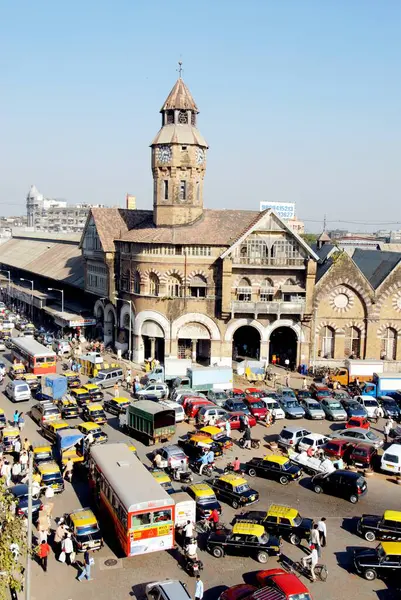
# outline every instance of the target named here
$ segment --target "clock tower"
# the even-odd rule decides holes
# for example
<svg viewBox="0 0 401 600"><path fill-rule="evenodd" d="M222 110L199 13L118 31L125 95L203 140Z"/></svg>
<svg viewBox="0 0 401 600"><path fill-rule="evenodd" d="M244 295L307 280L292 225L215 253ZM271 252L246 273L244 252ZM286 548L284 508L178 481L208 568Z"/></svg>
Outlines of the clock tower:
<svg viewBox="0 0 401 600"><path fill-rule="evenodd" d="M206 152L209 147L197 128L197 117L199 112L190 92L181 77L181 64L180 66L180 76L160 110L162 117L162 126L151 145L152 151L152 169L154 184L154 222L156 226L172 226L190 224L200 217L203 211L203 182L206 165Z"/></svg>

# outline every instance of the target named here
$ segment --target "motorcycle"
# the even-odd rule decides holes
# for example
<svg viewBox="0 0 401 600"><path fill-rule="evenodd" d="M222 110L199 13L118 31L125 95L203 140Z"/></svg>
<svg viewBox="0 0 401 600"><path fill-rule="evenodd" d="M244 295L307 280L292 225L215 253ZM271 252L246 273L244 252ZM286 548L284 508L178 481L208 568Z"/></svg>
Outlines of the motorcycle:
<svg viewBox="0 0 401 600"><path fill-rule="evenodd" d="M224 474L231 473L235 473L239 475L243 476L245 473L243 469L238 470L234 470L234 468L232 464L227 464L224 468Z"/></svg>
<svg viewBox="0 0 401 600"><path fill-rule="evenodd" d="M260 448L261 442L259 439L251 439L251 448L256 449ZM244 448L246 439L245 441L244 437L243 437L239 439L239 444L241 448Z"/></svg>
<svg viewBox="0 0 401 600"><path fill-rule="evenodd" d="M199 574L202 569L203 571L203 562L198 558L192 558L188 556L185 556L185 566L184 564L185 569L189 575L195 577Z"/></svg>
<svg viewBox="0 0 401 600"><path fill-rule="evenodd" d="M188 471L183 471L178 468L176 468L171 470L171 475L174 481L182 482L186 483L190 483L193 481L193 477L191 473Z"/></svg>
<svg viewBox="0 0 401 600"><path fill-rule="evenodd" d="M199 462L191 462L190 465L191 469L196 473L210 477L212 474L213 470L215 467L215 463L211 463L204 465L202 469L202 474L200 471L202 464Z"/></svg>

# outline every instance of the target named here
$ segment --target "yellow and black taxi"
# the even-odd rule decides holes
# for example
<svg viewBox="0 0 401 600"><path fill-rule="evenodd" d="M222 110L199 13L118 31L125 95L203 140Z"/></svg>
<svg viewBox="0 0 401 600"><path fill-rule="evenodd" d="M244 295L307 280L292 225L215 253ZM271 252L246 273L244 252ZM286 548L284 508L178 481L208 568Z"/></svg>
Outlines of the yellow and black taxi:
<svg viewBox="0 0 401 600"><path fill-rule="evenodd" d="M90 421L99 424L104 424L108 421L105 413L101 404L96 403L92 403L83 407L82 412L82 416L86 421Z"/></svg>
<svg viewBox="0 0 401 600"><path fill-rule="evenodd" d="M231 438L223 431L219 427L208 425L210 426L205 426L200 429L199 433L210 437L213 441L222 446L223 450L227 450L233 447L233 442Z"/></svg>
<svg viewBox="0 0 401 600"><path fill-rule="evenodd" d="M353 560L356 571L366 579L372 581L377 578L397 578L398 582L401 572L401 542L383 542L375 548L359 548L354 551Z"/></svg>
<svg viewBox="0 0 401 600"><path fill-rule="evenodd" d="M99 401L103 400L104 395L102 391L98 385L92 383L88 383L84 385L83 384L82 388L87 390L89 393L93 402L95 400Z"/></svg>
<svg viewBox="0 0 401 600"><path fill-rule="evenodd" d="M185 490L192 499L195 500L196 506L197 519L204 517L209 517L211 513L215 508L221 514L221 507L212 488L207 483L195 483L185 488Z"/></svg>
<svg viewBox="0 0 401 600"><path fill-rule="evenodd" d="M245 463L245 469L249 476L253 477L258 476L277 480L280 484L285 485L292 481L296 481L300 479L302 475L302 469L292 463L287 457L271 454L272 455L267 455L263 458L259 457L253 457L252 459Z"/></svg>
<svg viewBox="0 0 401 600"><path fill-rule="evenodd" d="M36 375L32 373L26 373L20 378L23 380L27 383L29 387L33 392L39 390L41 385L40 381L37 375Z"/></svg>
<svg viewBox="0 0 401 600"><path fill-rule="evenodd" d="M401 541L401 511L390 510L386 510L382 516L366 514L363 514L357 525L357 532L368 541L371 542L375 540Z"/></svg>
<svg viewBox="0 0 401 600"><path fill-rule="evenodd" d="M256 490L251 489L247 481L240 475L233 473L228 473L219 477L215 477L207 481L214 491L217 498L229 504L235 509L241 506L251 505L259 500L259 494Z"/></svg>
<svg viewBox="0 0 401 600"><path fill-rule="evenodd" d="M70 390L70 394L77 402L80 407L83 407L92 402L92 398L88 390L87 390L82 387L80 388L72 389Z"/></svg>
<svg viewBox="0 0 401 600"><path fill-rule="evenodd" d="M118 416L123 413L125 414L127 409L130 405L130 401L128 398L120 397L113 398L108 398L104 400L103 405L104 410L110 413Z"/></svg>
<svg viewBox="0 0 401 600"><path fill-rule="evenodd" d="M165 471L158 469L153 469L150 471L153 477L163 488L168 494L170 494L174 493L174 489L172 485L172 482L170 478Z"/></svg>
<svg viewBox="0 0 401 600"><path fill-rule="evenodd" d="M303 539L309 540L313 525L313 519L302 517L298 510L284 505L272 504L267 511L250 511L244 512L236 516L234 520L235 523L254 523L263 526L267 533L284 538L294 545L299 545Z"/></svg>
<svg viewBox="0 0 401 600"><path fill-rule="evenodd" d="M0 429L4 429L7 425L7 419L5 413L3 409L0 409Z"/></svg>
<svg viewBox="0 0 401 600"><path fill-rule="evenodd" d="M207 549L214 557L219 558L227 554L232 554L238 556L251 556L261 563L267 563L269 556L276 556L280 554L280 542L279 538L267 534L262 526L250 523L236 523L232 530L222 529L210 534L207 540Z"/></svg>
<svg viewBox="0 0 401 600"><path fill-rule="evenodd" d="M1 439L3 448L3 452L9 453L14 451L14 446L17 439L21 441L19 429L15 427L11 426L7 426L2 429L2 434Z"/></svg>
<svg viewBox="0 0 401 600"><path fill-rule="evenodd" d="M8 375L11 380L20 379L26 374L26 370L24 365L21 363L16 363L12 365L11 366L9 370Z"/></svg>
<svg viewBox="0 0 401 600"><path fill-rule="evenodd" d="M60 412L63 419L73 418L77 418L79 416L79 412L78 405L76 399L72 397L67 397L60 399L57 403Z"/></svg>
<svg viewBox="0 0 401 600"><path fill-rule="evenodd" d="M85 422L77 427L80 432L86 436L91 435L93 438L93 444L102 444L108 442L108 435L103 431L99 425L93 422Z"/></svg>
<svg viewBox="0 0 401 600"><path fill-rule="evenodd" d="M44 442L40 443L34 445L33 450L33 461L35 468L42 463L47 463L53 460L53 454L51 444L48 444Z"/></svg>
<svg viewBox="0 0 401 600"><path fill-rule="evenodd" d="M74 371L68 370L69 371L65 371L62 375L64 375L67 379L67 385L69 389L76 389L81 387L81 381L78 375Z"/></svg>
<svg viewBox="0 0 401 600"><path fill-rule="evenodd" d="M63 430L71 428L67 422L62 420L47 422L42 425L42 435L48 439L54 444L57 438L57 433Z"/></svg>
<svg viewBox="0 0 401 600"><path fill-rule="evenodd" d="M178 440L178 444L191 460L195 460L201 456L205 452L213 451L215 457L222 456L223 452L221 445L217 444L213 439L202 434L195 434L188 436L183 436Z"/></svg>
<svg viewBox="0 0 401 600"><path fill-rule="evenodd" d="M66 524L70 529L78 552L82 552L88 550L99 550L103 545L103 538L96 518L93 512L88 508L83 508L72 512L66 517Z"/></svg>
<svg viewBox="0 0 401 600"><path fill-rule="evenodd" d="M41 487L49 487L53 489L54 493L61 493L64 489L64 482L62 474L59 467L55 461L51 461L49 462L41 462L35 466L35 471L40 477L39 484L40 482Z"/></svg>

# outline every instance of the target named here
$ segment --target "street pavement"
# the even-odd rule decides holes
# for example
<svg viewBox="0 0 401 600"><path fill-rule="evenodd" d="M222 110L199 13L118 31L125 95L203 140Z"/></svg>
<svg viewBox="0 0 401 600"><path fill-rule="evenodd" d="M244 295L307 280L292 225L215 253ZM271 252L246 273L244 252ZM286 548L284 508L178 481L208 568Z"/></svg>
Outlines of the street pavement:
<svg viewBox="0 0 401 600"><path fill-rule="evenodd" d="M354 534L356 518L363 513L380 514L386 509L400 510L401 488L389 477L382 474L376 474L368 479L368 494L356 505L335 497L315 494L309 487L310 478L305 475L299 483L282 486L276 482L259 478L249 479L250 485L260 492L260 502L252 508L260 510L268 509L270 503L279 503L297 508L302 515L316 519L325 516L327 520L328 536L328 546L323 549L321 561L327 565L329 573L327 582L306 583L310 588L314 600L336 600L343 598L349 600L371 599L388 600L400 598L382 581L367 582L352 571L352 548L374 546ZM99 600L143 598L145 585L150 582L168 578L179 579L187 584L189 592L193 598L195 583L180 566L180 551L161 552L130 558L122 558L112 533L105 532L105 546L95 556L95 565L92 569L93 581L76 582L77 568L57 562L52 554L49 560L48 572L44 574L38 564L34 563L32 569L32 600L73 600L82 598ZM239 583L250 582L257 570L276 567L277 558L270 558L266 565L261 565L251 558L229 556L218 559L201 550L200 557L205 565L202 575L205 587L205 600L215 600L226 587ZM222 470L225 464L237 456L244 462L252 456L261 456L268 452L266 443L276 437L284 424L293 425L284 419L268 429L259 424L251 430L253 437L263 440L262 449L249 451L241 449L238 445L227 455L217 461L217 470ZM66 490L54 499L53 518L85 505L89 502L86 482L75 478L72 484L66 483ZM110 442L128 441L128 437L118 430L118 419L109 415L108 423L104 428L108 434ZM34 401L14 405L0 391L0 407L6 410L6 415L10 420L16 407L26 414ZM325 421L315 422L302 420L295 423L317 432L329 432L338 426ZM28 416L23 434L32 442L42 440L39 428ZM294 560L298 560L305 555L305 548L296 548L284 540L282 552ZM135 440L139 458L149 465L149 455L156 447L149 448ZM235 511L224 503L222 521L227 524L231 522ZM177 437L193 428L184 423L177 426ZM233 439L238 441L240 434L233 431ZM382 430L383 423L377 426L378 431ZM3 358L6 363L8 356L6 352ZM180 489L179 484L175 484L176 490Z"/></svg>

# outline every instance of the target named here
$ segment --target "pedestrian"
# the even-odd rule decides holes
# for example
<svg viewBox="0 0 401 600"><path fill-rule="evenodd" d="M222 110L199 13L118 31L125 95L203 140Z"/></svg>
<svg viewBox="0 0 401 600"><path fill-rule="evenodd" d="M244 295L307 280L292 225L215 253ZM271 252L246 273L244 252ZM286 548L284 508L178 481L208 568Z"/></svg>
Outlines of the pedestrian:
<svg viewBox="0 0 401 600"><path fill-rule="evenodd" d="M318 521L318 528L320 539L320 545L321 547L325 547L327 543L327 532L326 519L327 518L323 517Z"/></svg>
<svg viewBox="0 0 401 600"><path fill-rule="evenodd" d="M383 416L383 410L380 405L377 405L374 410L373 417L377 425L379 418L382 418Z"/></svg>
<svg viewBox="0 0 401 600"><path fill-rule="evenodd" d="M249 426L250 425L246 426L245 431L243 436L244 442L244 449L251 449L251 430Z"/></svg>
<svg viewBox="0 0 401 600"><path fill-rule="evenodd" d="M249 426L249 419L246 413L244 413L242 418L243 424L245 428Z"/></svg>
<svg viewBox="0 0 401 600"><path fill-rule="evenodd" d="M355 384L358 389L360 386L359 378L357 376L355 379Z"/></svg>
<svg viewBox="0 0 401 600"><path fill-rule="evenodd" d="M16 409L13 415L13 423L14 427L18 427L19 417L19 413Z"/></svg>
<svg viewBox="0 0 401 600"><path fill-rule="evenodd" d="M307 568L308 563L310 563L310 569L313 582L314 581L316 581L316 578L314 570L316 565L318 562L318 553L316 548L314 544L311 544L310 547L311 553L307 556L302 558L302 564L305 569Z"/></svg>
<svg viewBox="0 0 401 600"><path fill-rule="evenodd" d="M389 417L384 426L384 428L385 442L388 443L388 438L391 430L393 426L393 421L391 417Z"/></svg>
<svg viewBox="0 0 401 600"><path fill-rule="evenodd" d="M306 377L304 377L303 382L303 389L306 390L308 389L307 381Z"/></svg>
<svg viewBox="0 0 401 600"><path fill-rule="evenodd" d="M13 449L14 451L15 459L14 457L15 462L19 462L21 450L21 443L19 438L17 438L14 443Z"/></svg>
<svg viewBox="0 0 401 600"><path fill-rule="evenodd" d="M2 465L0 472L1 477L5 479L7 488L8 487L10 487L11 483L11 466L9 462L10 461L5 460Z"/></svg>
<svg viewBox="0 0 401 600"><path fill-rule="evenodd" d="M84 578L85 576L88 581L92 580L91 576L91 565L94 564L94 560L90 555L89 551L85 551L84 553L84 557L83 568L80 574L77 578L77 580L81 582Z"/></svg>
<svg viewBox="0 0 401 600"><path fill-rule="evenodd" d="M42 541L38 549L38 555L40 563L44 572L47 572L47 567L48 555L50 554L51 550L49 545L46 541Z"/></svg>
<svg viewBox="0 0 401 600"><path fill-rule="evenodd" d="M227 437L230 438L231 438L231 424L228 418L225 422L225 432Z"/></svg>
<svg viewBox="0 0 401 600"><path fill-rule="evenodd" d="M204 591L204 586L199 574L196 576L195 595L195 600L201 600L203 599Z"/></svg>
<svg viewBox="0 0 401 600"><path fill-rule="evenodd" d="M320 541L320 536L317 523L316 522L313 526L311 533L310 539L310 543L314 545L316 548L319 557L321 556Z"/></svg>
<svg viewBox="0 0 401 600"><path fill-rule="evenodd" d="M62 543L62 550L65 554L65 563L71 565L75 560L75 556L74 547L70 532L68 532Z"/></svg>
<svg viewBox="0 0 401 600"><path fill-rule="evenodd" d="M208 518L208 521L211 522L214 531L218 530L217 529L217 526L219 522L219 514L216 508L214 508Z"/></svg>
<svg viewBox="0 0 401 600"><path fill-rule="evenodd" d="M55 549L55 554L57 551L57 555L61 554L62 548L62 543L67 533L65 524L64 523L59 521L58 525L56 529L54 537Z"/></svg>
<svg viewBox="0 0 401 600"><path fill-rule="evenodd" d="M129 369L126 374L126 386L127 390L129 390L131 385L131 372Z"/></svg>
<svg viewBox="0 0 401 600"><path fill-rule="evenodd" d="M14 463L12 467L12 479L15 484L18 484L20 480L21 472L21 466L20 462L14 462Z"/></svg>
<svg viewBox="0 0 401 600"><path fill-rule="evenodd" d="M66 466L65 464L64 475L65 479L69 481L71 484L72 479L74 464L74 463L70 457L67 461Z"/></svg>
<svg viewBox="0 0 401 600"><path fill-rule="evenodd" d="M19 415L18 422L18 426L20 431L22 431L25 425L25 421L22 411Z"/></svg>
<svg viewBox="0 0 401 600"><path fill-rule="evenodd" d="M285 379L285 383L286 387L289 387L290 383L290 379L289 374L286 374Z"/></svg>
<svg viewBox="0 0 401 600"><path fill-rule="evenodd" d="M114 385L114 398L119 397L119 387L117 381Z"/></svg>
<svg viewBox="0 0 401 600"><path fill-rule="evenodd" d="M233 471L236 472L240 472L241 470L241 465L240 461L238 457L235 457L235 459L232 464Z"/></svg>
<svg viewBox="0 0 401 600"><path fill-rule="evenodd" d="M31 445L28 439L29 438L25 438L24 442L23 443L23 449L28 453L31 447Z"/></svg>
<svg viewBox="0 0 401 600"><path fill-rule="evenodd" d="M189 542L193 537L194 527L193 523L189 520L187 520L187 524L183 527L184 539L184 544Z"/></svg>

